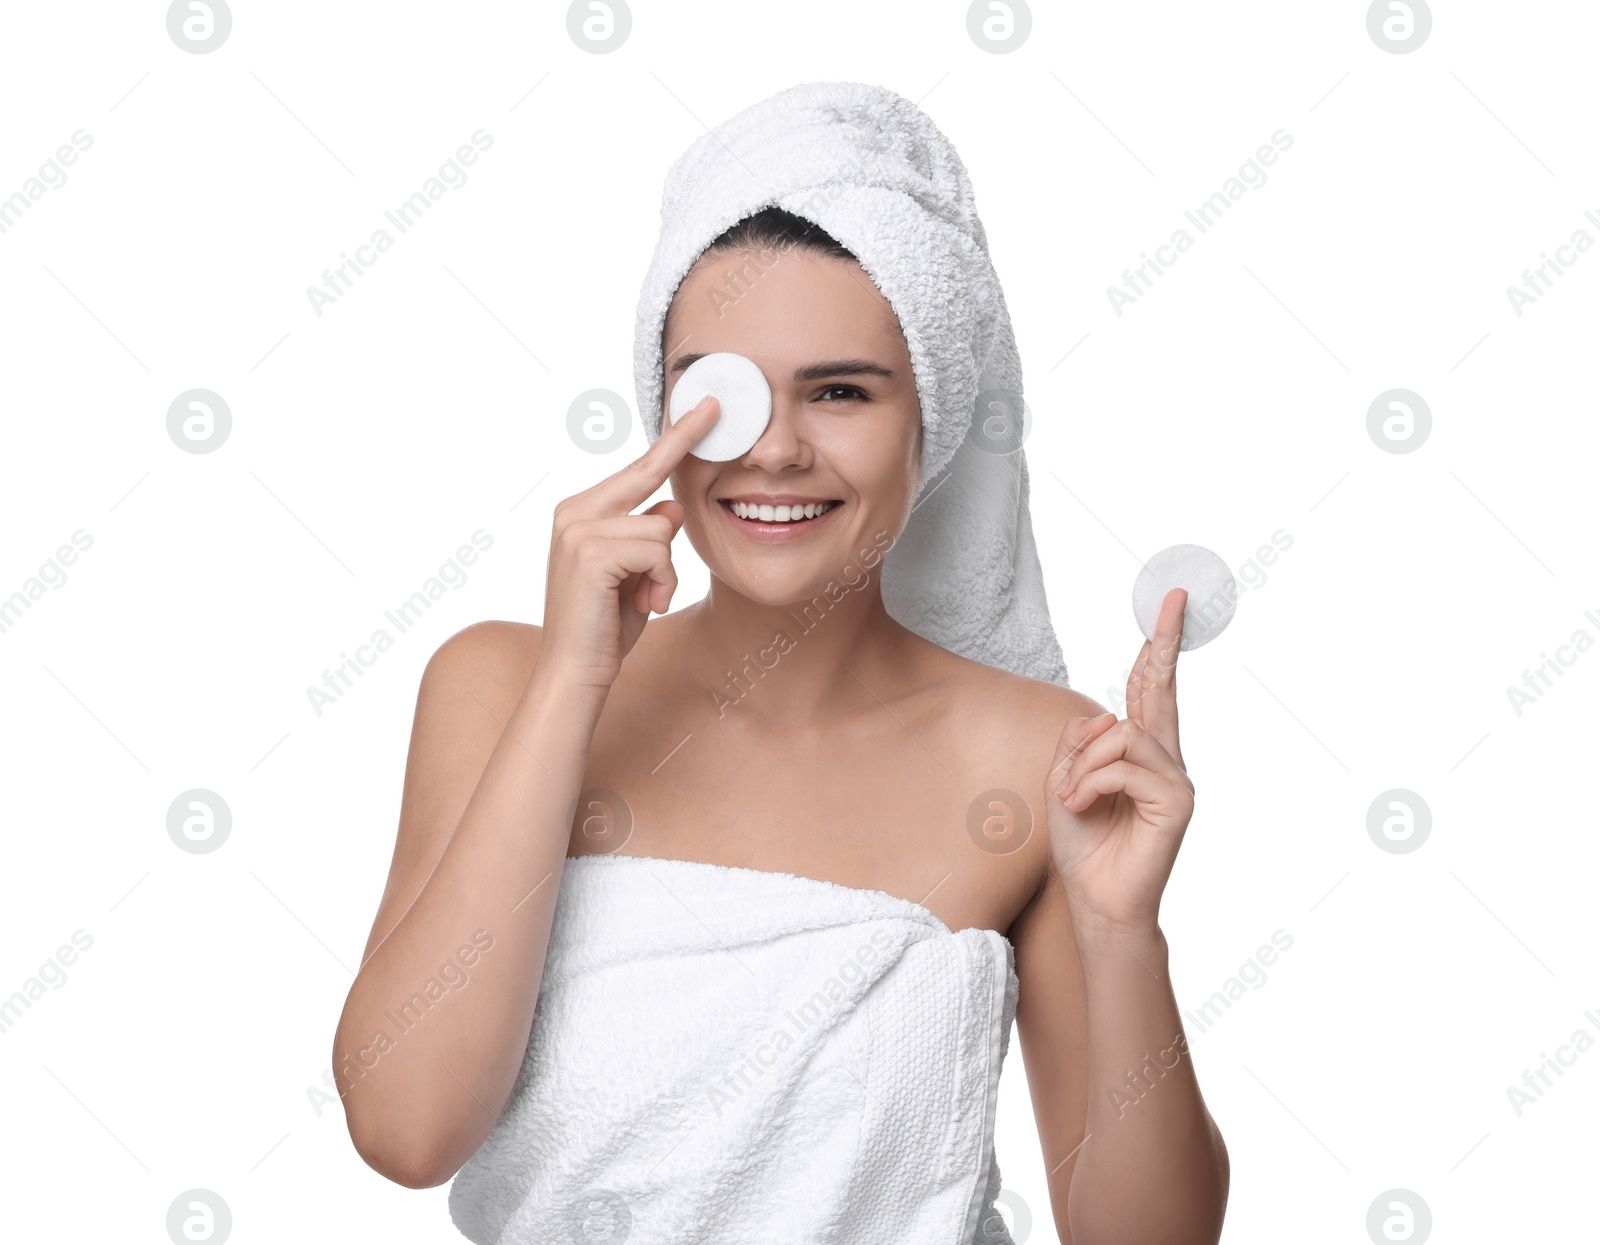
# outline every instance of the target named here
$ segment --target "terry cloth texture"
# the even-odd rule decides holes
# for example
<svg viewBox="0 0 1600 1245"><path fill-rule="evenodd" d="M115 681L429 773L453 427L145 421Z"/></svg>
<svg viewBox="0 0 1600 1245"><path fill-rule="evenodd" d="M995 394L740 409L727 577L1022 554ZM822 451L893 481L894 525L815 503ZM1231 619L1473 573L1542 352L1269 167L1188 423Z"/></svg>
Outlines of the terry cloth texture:
<svg viewBox="0 0 1600 1245"><path fill-rule="evenodd" d="M556 1242L628 1241L662 1245L1013 1245L995 1200L1002 1186L992 1140L999 1079L1019 991L1012 944L992 929L950 930L927 908L890 894L777 872L650 857L587 855L565 861L529 1046L507 1104L486 1141L455 1177L448 1203L456 1227L478 1245L552 1245Z"/></svg>

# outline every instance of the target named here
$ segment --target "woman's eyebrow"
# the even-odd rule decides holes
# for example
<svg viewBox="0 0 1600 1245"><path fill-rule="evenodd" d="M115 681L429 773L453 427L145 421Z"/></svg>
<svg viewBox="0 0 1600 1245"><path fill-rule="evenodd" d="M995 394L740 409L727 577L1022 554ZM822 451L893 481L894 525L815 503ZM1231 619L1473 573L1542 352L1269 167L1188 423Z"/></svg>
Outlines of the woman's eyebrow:
<svg viewBox="0 0 1600 1245"><path fill-rule="evenodd" d="M870 375L893 380L894 373L889 369L867 359L846 359L809 365L795 370L794 381L801 383L844 376L861 375Z"/></svg>
<svg viewBox="0 0 1600 1245"><path fill-rule="evenodd" d="M894 377L893 371L873 361L864 359L844 359L813 364L795 369L794 382L801 383L846 376L872 375L891 381ZM705 355L701 353L691 353L681 356L672 363L668 370L668 375L674 375L682 372Z"/></svg>

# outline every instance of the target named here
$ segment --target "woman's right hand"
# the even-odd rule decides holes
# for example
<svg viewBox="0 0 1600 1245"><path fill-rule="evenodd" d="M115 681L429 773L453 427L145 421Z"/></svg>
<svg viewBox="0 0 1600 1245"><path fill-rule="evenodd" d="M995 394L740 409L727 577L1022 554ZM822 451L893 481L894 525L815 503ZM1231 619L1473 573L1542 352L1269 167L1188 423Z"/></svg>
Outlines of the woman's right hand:
<svg viewBox="0 0 1600 1245"><path fill-rule="evenodd" d="M555 508L547 572L541 664L548 662L562 677L602 691L611 687L651 613L666 613L677 583L669 546L685 519L684 507L674 499L663 499L641 514L630 514L664 483L691 447L715 424L721 410L716 398L709 396L674 423L664 416L665 429L641 457L592 487L562 500Z"/></svg>

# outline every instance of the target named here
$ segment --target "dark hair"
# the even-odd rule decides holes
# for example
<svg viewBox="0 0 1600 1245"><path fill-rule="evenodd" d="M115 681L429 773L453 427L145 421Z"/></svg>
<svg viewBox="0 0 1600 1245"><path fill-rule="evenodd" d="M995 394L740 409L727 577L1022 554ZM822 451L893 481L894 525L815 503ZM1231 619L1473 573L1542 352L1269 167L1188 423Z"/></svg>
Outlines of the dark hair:
<svg viewBox="0 0 1600 1245"><path fill-rule="evenodd" d="M712 240L696 260L697 265L710 257L728 252L754 251L774 257L791 250L800 250L820 256L858 261L856 256L814 222L775 206L769 206L744 217ZM667 322L677 301L676 292L668 306L662 325L662 351L666 352Z"/></svg>
<svg viewBox="0 0 1600 1245"><path fill-rule="evenodd" d="M826 256L854 260L856 256L814 222L775 206L769 206L743 218L712 241L705 249L705 253L753 249L764 252L783 251L796 248Z"/></svg>

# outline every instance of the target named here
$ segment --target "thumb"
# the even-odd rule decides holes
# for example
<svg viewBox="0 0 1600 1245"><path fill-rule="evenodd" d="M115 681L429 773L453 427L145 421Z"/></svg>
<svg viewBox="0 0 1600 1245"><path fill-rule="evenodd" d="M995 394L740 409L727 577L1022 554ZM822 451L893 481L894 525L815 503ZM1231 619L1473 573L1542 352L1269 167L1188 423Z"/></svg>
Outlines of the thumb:
<svg viewBox="0 0 1600 1245"><path fill-rule="evenodd" d="M634 606L639 613L648 616L649 612L665 613L670 604L671 586L663 583L657 584L646 572L639 572L629 577L629 589ZM670 550L670 543L682 528L687 512L685 507L675 499L667 498L659 501L645 510L641 515L658 515L668 518L673 527L668 543Z"/></svg>
<svg viewBox="0 0 1600 1245"><path fill-rule="evenodd" d="M1047 790L1053 790L1085 747L1118 720L1114 712L1109 711L1096 716L1077 716L1069 717L1058 740L1055 755L1055 762L1048 777Z"/></svg>
<svg viewBox="0 0 1600 1245"><path fill-rule="evenodd" d="M659 501L642 513L654 515L658 514L667 517L672 522L674 537L681 529L687 514L685 507L675 499L667 498Z"/></svg>

